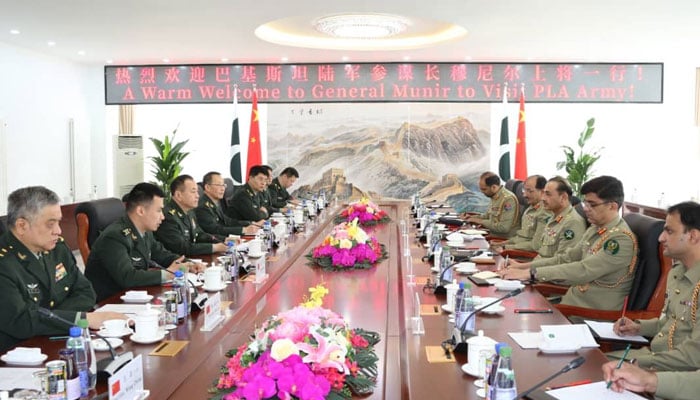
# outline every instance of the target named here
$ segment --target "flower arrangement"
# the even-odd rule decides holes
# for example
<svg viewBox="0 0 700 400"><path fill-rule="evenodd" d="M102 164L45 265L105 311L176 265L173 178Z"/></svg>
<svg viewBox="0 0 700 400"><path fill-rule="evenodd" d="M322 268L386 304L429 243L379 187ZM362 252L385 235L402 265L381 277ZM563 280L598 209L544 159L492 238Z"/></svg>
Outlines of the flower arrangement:
<svg viewBox="0 0 700 400"><path fill-rule="evenodd" d="M306 255L310 265L317 265L327 270L366 269L371 268L373 264L383 260L387 257L387 253L383 245L378 242L376 238L367 234L363 229L359 227L357 219L350 222L344 222L335 226L332 231L319 246L315 247L312 252Z"/></svg>
<svg viewBox="0 0 700 400"><path fill-rule="evenodd" d="M368 199L363 197L361 200L350 204L336 217L334 222L339 223L344 222L349 222L357 219L360 225L367 226L375 225L379 223L387 223L391 220L387 213L379 208L378 205Z"/></svg>
<svg viewBox="0 0 700 400"><path fill-rule="evenodd" d="M251 341L227 353L228 360L210 392L214 399L234 400L241 399L298 399L302 400L331 399L350 399L353 394L371 394L376 383L378 359L373 346L379 342L379 334L358 329L349 329L344 319L330 310L322 308L322 299L329 291L322 284L310 289L311 297L299 306L268 319L254 333Z"/></svg>

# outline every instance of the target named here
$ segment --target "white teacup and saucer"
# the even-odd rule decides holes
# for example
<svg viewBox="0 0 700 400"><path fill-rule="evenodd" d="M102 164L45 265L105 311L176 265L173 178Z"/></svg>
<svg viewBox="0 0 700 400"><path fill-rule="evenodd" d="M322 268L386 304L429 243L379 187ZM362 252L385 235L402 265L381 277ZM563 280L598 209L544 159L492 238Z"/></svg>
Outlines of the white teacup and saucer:
<svg viewBox="0 0 700 400"><path fill-rule="evenodd" d="M116 338L128 335L134 333L128 326L128 320L120 319L112 319L103 321L102 326L98 332L98 334L105 337L109 337Z"/></svg>
<svg viewBox="0 0 700 400"><path fill-rule="evenodd" d="M147 304L147 308L136 313L133 319L135 327L135 333L130 338L130 340L137 343L146 344L158 342L164 338L166 332L159 330L159 320L160 312L149 307L151 306Z"/></svg>

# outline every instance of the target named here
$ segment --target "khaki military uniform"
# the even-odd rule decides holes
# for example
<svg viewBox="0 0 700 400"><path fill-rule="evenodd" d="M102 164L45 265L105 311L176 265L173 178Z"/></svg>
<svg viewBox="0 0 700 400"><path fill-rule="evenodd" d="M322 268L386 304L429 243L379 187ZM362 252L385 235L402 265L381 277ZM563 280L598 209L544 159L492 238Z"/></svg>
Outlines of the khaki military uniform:
<svg viewBox="0 0 700 400"><path fill-rule="evenodd" d="M568 208L564 209L559 215L550 218L544 228L538 243L533 243L533 246L538 253L537 258L548 258L564 252L567 249L576 245L581 239L586 229L586 225L583 219L570 204Z"/></svg>
<svg viewBox="0 0 700 400"><path fill-rule="evenodd" d="M163 212L165 217L158 229L154 234L156 239L163 244L165 248L174 253L189 255L212 254L212 243L218 243L223 241L225 237L210 234L205 232L197 223L194 211L184 212L181 208L172 198L166 205Z"/></svg>
<svg viewBox="0 0 700 400"><path fill-rule="evenodd" d="M618 217L603 227L591 226L585 232L580 242L575 246L569 248L564 252L553 257L533 260L531 268L536 269L536 280L540 282L546 281L572 285L562 299L562 304L605 310L620 310L627 295L631 289L638 252L637 239L622 218Z"/></svg>
<svg viewBox="0 0 700 400"><path fill-rule="evenodd" d="M279 181L279 178L274 178L271 184L267 189L269 193L270 197L271 206L275 212L285 207L292 198L287 189L283 187Z"/></svg>
<svg viewBox="0 0 700 400"><path fill-rule="evenodd" d="M249 222L241 221L236 221L225 215L219 203L213 200L205 194L199 198L198 207L194 210L196 218L199 223L199 227L207 233L212 234L225 236L230 235L241 235L243 232L243 227L251 224Z"/></svg>
<svg viewBox="0 0 700 400"><path fill-rule="evenodd" d="M502 243L505 249L513 249L529 251L535 251L532 241L537 241L541 236L545 226L551 214L549 211L545 210L541 202L533 206L529 206L524 212L521 218L521 227L512 238L507 241Z"/></svg>
<svg viewBox="0 0 700 400"><path fill-rule="evenodd" d="M648 349L641 349L632 351L630 357L638 358L640 366L660 370L694 370L700 368L700 315L697 315L698 298L700 291L700 261L688 269L679 262L669 271L667 285L665 306L659 318L640 321L641 327L641 335L653 338ZM700 397L700 392L696 398Z"/></svg>
<svg viewBox="0 0 700 400"><path fill-rule="evenodd" d="M657 398L661 398L669 400L697 400L700 396L700 369L695 371L675 372L677 371L661 372L657 372L658 383L655 394Z"/></svg>
<svg viewBox="0 0 700 400"><path fill-rule="evenodd" d="M492 235L509 238L515 234L519 225L520 205L515 195L504 187L501 187L495 195L490 200L490 206L486 213L478 216L483 220L481 225L490 231Z"/></svg>
<svg viewBox="0 0 700 400"><path fill-rule="evenodd" d="M132 287L159 285L162 281L162 274L160 269L149 269L154 262L163 267L169 266L180 256L165 249L162 244L155 239L152 232L147 232L142 236L137 230L129 218L125 215L107 227L100 235L92 246L85 270L85 275L93 285L99 301Z"/></svg>
<svg viewBox="0 0 700 400"><path fill-rule="evenodd" d="M39 335L67 334L68 328L64 323L44 317L37 311L39 307L48 308L61 317L71 321L76 320L76 313L91 310L96 303L96 295L90 283L79 270L72 253L61 237L53 250L42 252L39 258L29 250L8 230L0 238L0 304L2 308L0 312L0 353L10 350L17 342Z"/></svg>
<svg viewBox="0 0 700 400"><path fill-rule="evenodd" d="M233 197L226 210L228 216L234 219L248 221L257 221L268 218L268 214L260 210L262 203L261 197L246 183Z"/></svg>

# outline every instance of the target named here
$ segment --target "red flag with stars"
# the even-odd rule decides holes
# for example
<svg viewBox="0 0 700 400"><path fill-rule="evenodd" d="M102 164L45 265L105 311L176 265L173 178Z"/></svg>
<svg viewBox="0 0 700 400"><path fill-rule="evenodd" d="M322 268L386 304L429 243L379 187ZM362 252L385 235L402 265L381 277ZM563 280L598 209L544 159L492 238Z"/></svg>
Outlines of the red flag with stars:
<svg viewBox="0 0 700 400"><path fill-rule="evenodd" d="M527 166L526 143L526 134L525 121L526 121L524 105L524 88L521 88L520 99L520 105L519 118L515 154L515 159L514 178L524 181L528 178Z"/></svg>
<svg viewBox="0 0 700 400"><path fill-rule="evenodd" d="M251 120L247 154L246 175L246 180L247 180L249 171L252 166L261 165L262 163L262 159L260 139L260 133L258 113L257 96L255 89L253 92Z"/></svg>

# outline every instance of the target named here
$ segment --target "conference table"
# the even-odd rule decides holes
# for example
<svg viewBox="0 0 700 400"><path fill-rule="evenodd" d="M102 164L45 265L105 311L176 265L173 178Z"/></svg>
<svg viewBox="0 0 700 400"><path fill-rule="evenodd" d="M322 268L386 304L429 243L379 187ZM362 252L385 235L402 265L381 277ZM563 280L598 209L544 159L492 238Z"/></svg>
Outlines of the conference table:
<svg viewBox="0 0 700 400"><path fill-rule="evenodd" d="M211 331L201 331L204 317L197 311L166 335L165 339L189 341L187 345L174 356L159 356L149 355L159 344L138 344L127 340L117 351L130 351L143 357L144 387L150 391L152 399L203 399L210 396L207 391L218 377L220 368L226 361L225 353L247 342L251 333L269 317L298 305L309 293L307 289L323 282L329 290L323 305L344 317L352 327L378 332L382 340L374 347L379 357L377 386L372 394L362 398L375 399L479 398L475 393L474 378L462 372L461 365L467 362L466 354L455 354L456 363L428 363L425 346L437 346L452 334L452 326L446 313L422 316L426 333L414 336L410 325L416 292L422 304L442 305L446 299L423 289L423 284L409 284L406 249L400 226L409 206L408 202L384 202L379 205L393 219L390 223L367 228L386 247L388 258L371 269L331 272L309 266L305 255L318 245L334 226L333 218L340 209L326 209L302 232L290 237L287 244L269 255L266 262L268 277L261 283L239 280L228 285L220 294L224 305L224 321ZM509 338L506 332L523 331L540 331L540 324L569 324L568 320L556 310L551 314L513 314L513 308L549 308L547 301L532 288L526 287L523 293L502 303L506 309L502 314L477 316L477 328L493 339L510 343L513 348L513 360L518 389L523 390L559 370L577 354L546 355L534 350L523 350ZM602 380L600 366L607 360L596 347L576 351L587 359L583 366L553 380L554 385L582 379ZM417 281L421 281L430 276L430 265L420 260L426 251L415 237L415 230L411 228L408 235L408 245ZM21 346L40 347L54 360L63 342L49 341L46 336L24 341ZM496 297L506 292L496 292L493 286L474 288L474 295ZM145 288L152 295L157 296L171 288L158 286ZM117 295L105 303L122 303ZM106 392L106 384L98 384L98 392Z"/></svg>

